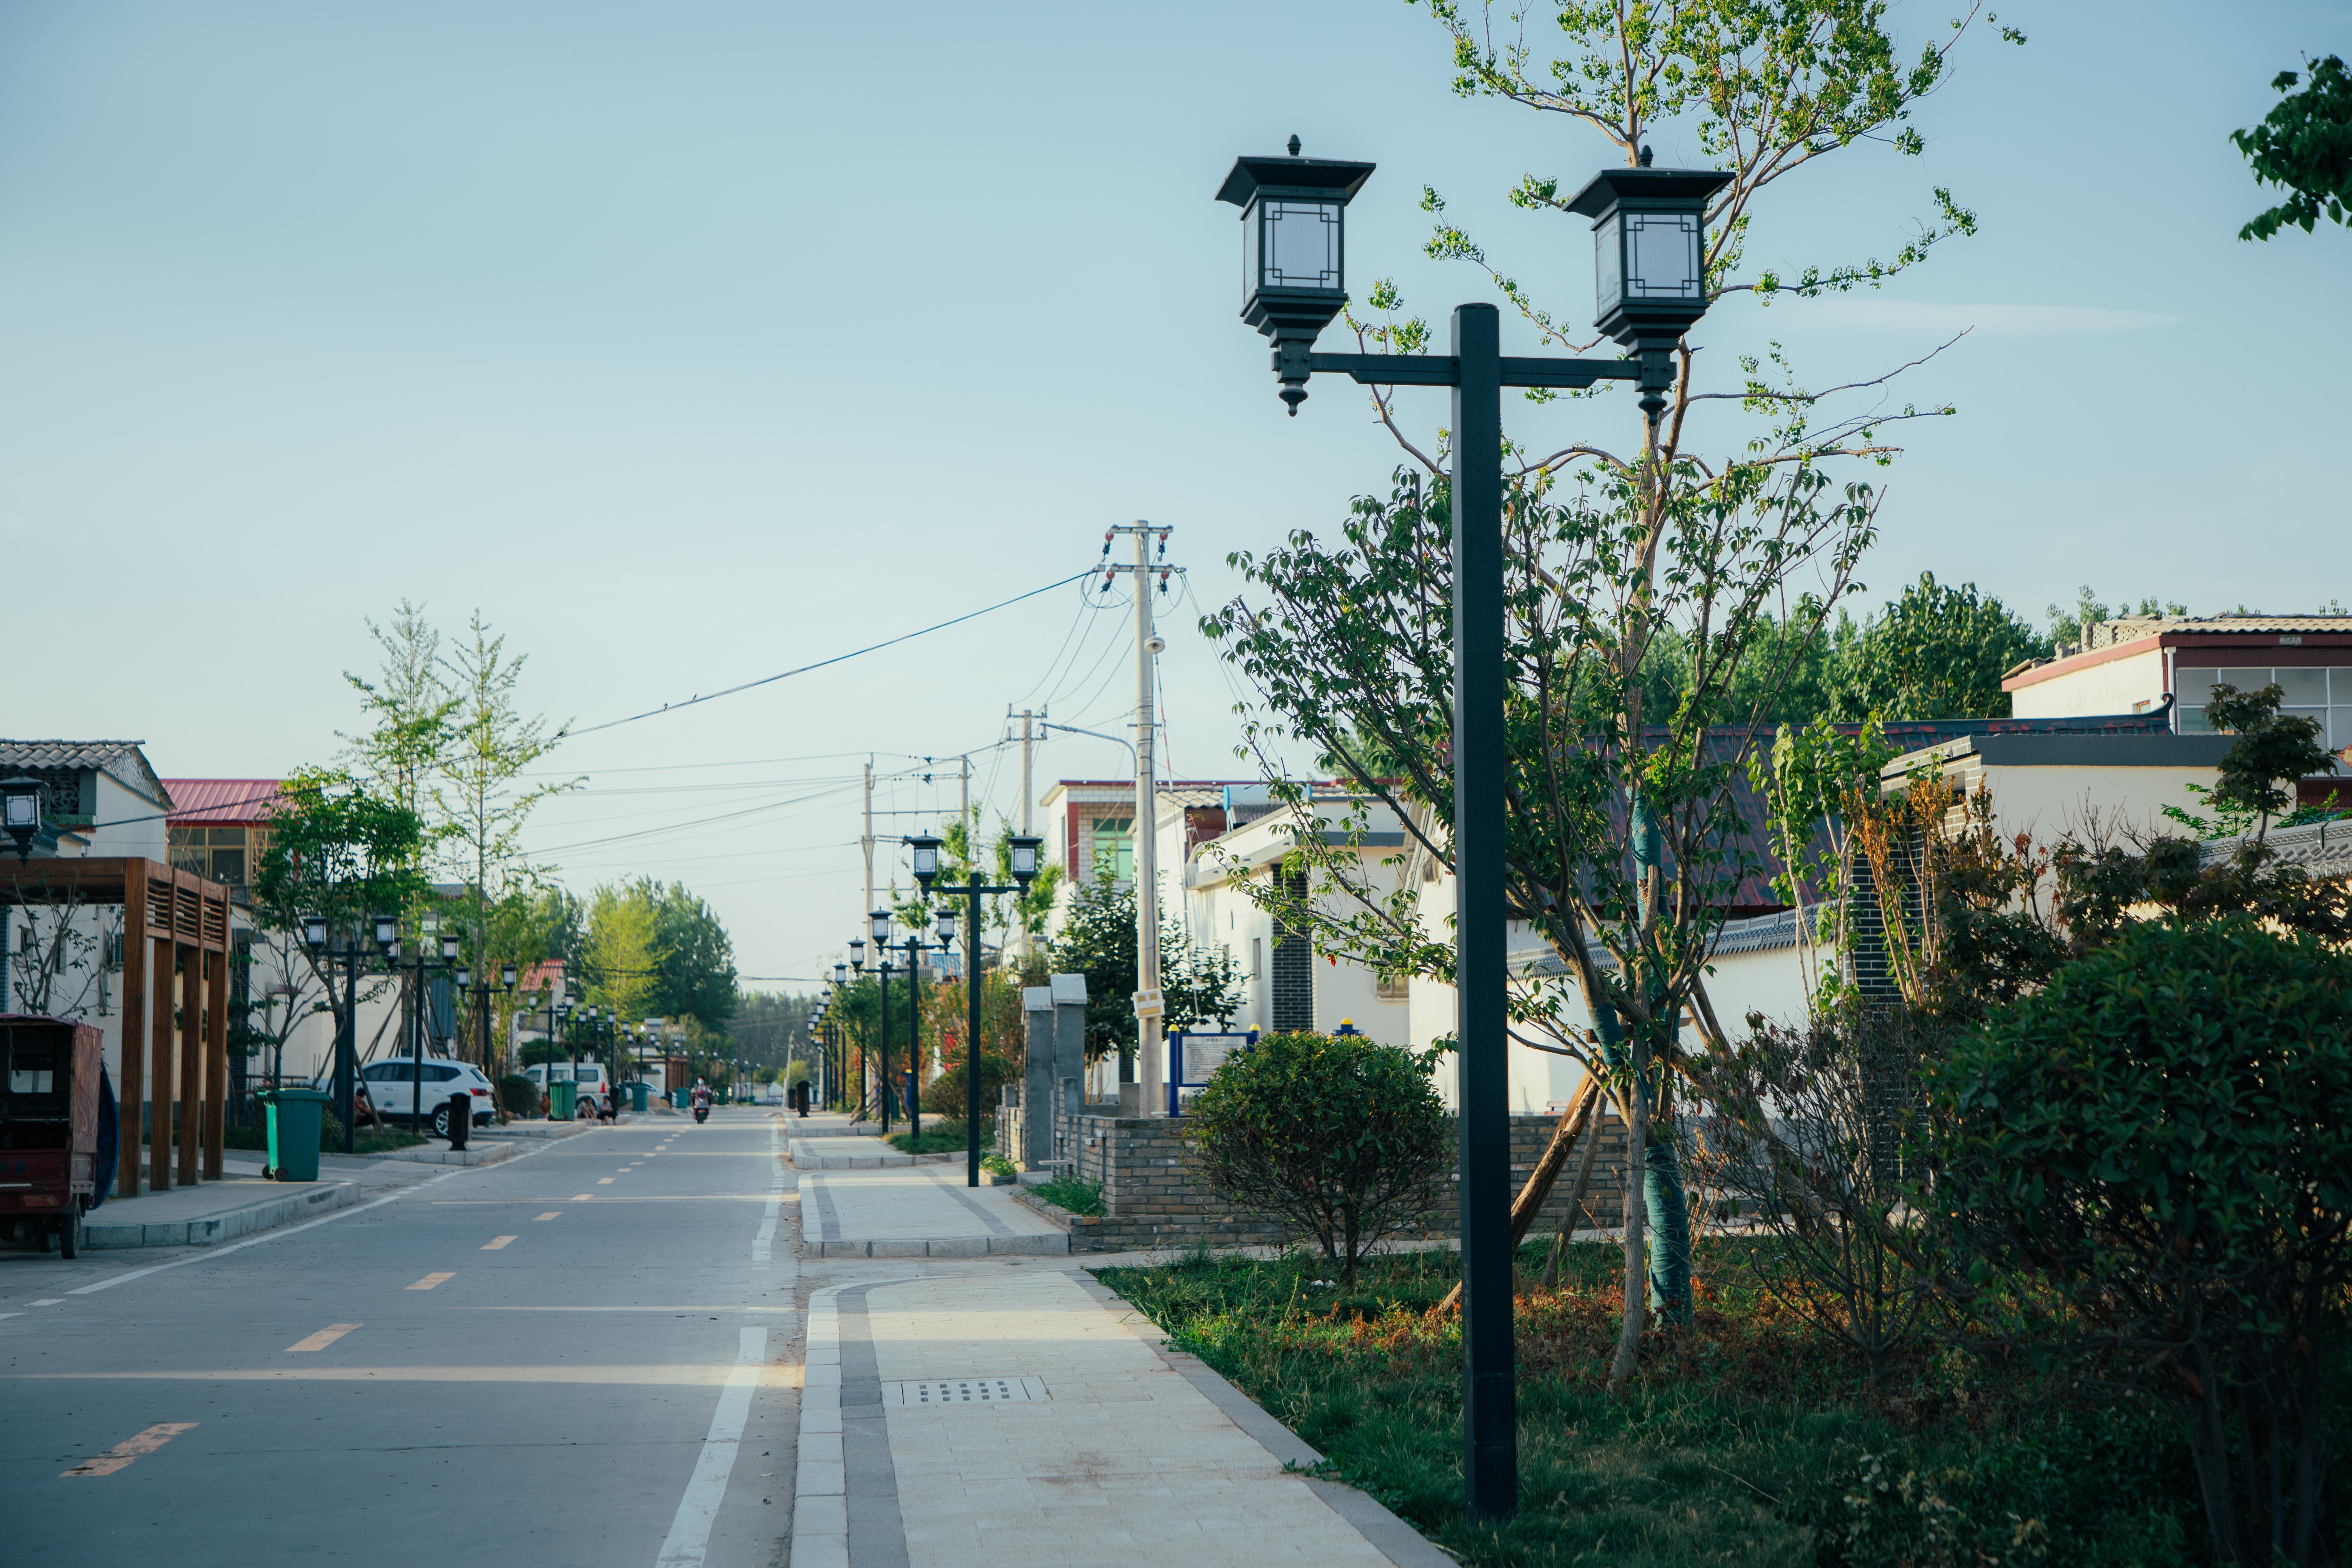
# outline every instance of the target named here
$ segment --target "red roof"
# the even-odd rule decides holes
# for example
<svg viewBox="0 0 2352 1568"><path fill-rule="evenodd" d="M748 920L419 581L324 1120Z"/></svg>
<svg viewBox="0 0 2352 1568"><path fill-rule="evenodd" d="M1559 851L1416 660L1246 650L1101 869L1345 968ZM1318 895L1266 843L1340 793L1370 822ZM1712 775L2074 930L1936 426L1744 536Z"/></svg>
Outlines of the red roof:
<svg viewBox="0 0 2352 1568"><path fill-rule="evenodd" d="M169 819L174 826L229 826L267 821L268 805L277 798L280 781L274 779L167 779L163 782L173 805Z"/></svg>

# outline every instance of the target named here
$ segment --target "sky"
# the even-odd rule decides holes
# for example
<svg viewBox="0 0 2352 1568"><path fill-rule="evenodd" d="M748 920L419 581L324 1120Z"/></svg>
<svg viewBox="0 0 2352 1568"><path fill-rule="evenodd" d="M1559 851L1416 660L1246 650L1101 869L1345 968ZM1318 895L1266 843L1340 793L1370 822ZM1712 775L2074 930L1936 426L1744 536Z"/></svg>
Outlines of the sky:
<svg viewBox="0 0 2352 1568"><path fill-rule="evenodd" d="M1234 156L1282 146L1381 165L1349 213L1350 286L1389 276L1429 319L1496 294L1482 273L1423 258L1425 184L1505 268L1576 320L1592 285L1583 222L1514 210L1503 194L1528 171L1579 184L1611 152L1559 118L1454 95L1443 33L1403 0L1120 5L52 4L0 7L0 528L13 657L0 729L11 736L138 739L164 776L265 776L333 759L374 656L366 624L410 599L452 637L477 613L527 658L523 704L575 731L541 770L583 787L540 808L530 845L575 889L637 875L686 882L720 911L745 975L789 990L831 963L859 912L857 770L873 758L880 832L934 826L968 752L992 816L1020 814L1008 708L1111 731L1131 719L1131 609L1075 585L816 671L627 724L609 721L893 639L1084 572L1114 522L1165 524L1185 578L1162 609L1165 747L1178 777L1238 777L1236 689L1194 622L1242 587L1226 557L1335 523L1402 460L1353 389L1318 382L1298 419L1283 418L1262 340L1238 321L1239 233L1213 194ZM2267 204L2226 137L2268 111L2275 72L2352 44L2352 6L2025 2L2000 12L2030 43L1972 35L1917 117L1925 156L1857 146L1773 186L1748 255L1782 269L1893 254L1948 186L1981 226L1879 293L1810 305L1719 305L1704 328L1716 375L1775 341L1817 382L1871 378L1965 334L1887 395L1959 412L1902 427L1864 607L1926 572L1975 584L2035 619L2077 593L2305 614L2351 595L2341 479L2352 236L2338 228L2242 244L2237 227ZM1627 407L1581 400L1506 414L1529 442L1624 433ZM1124 773L1119 745L1056 732L1035 754L1037 782ZM1893 25L1915 48L1940 32L1954 8L1896 1ZM1703 161L1683 127L1656 134L1660 165ZM1404 394L1425 431L1442 394ZM1536 349L1506 311L1505 353Z"/></svg>

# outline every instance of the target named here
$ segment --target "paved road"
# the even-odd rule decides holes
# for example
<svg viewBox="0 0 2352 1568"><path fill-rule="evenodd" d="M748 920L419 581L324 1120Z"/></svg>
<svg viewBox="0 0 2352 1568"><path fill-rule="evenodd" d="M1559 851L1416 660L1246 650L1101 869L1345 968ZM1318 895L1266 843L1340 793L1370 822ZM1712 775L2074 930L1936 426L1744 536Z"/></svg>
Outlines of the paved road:
<svg viewBox="0 0 2352 1568"><path fill-rule="evenodd" d="M786 1556L801 1374L788 1185L767 1111L719 1110L707 1127L664 1116L563 1140L498 1166L451 1172L361 1209L232 1247L79 1260L0 1253L0 1557L14 1568L43 1563L197 1565L485 1561L661 1568L782 1563Z"/></svg>

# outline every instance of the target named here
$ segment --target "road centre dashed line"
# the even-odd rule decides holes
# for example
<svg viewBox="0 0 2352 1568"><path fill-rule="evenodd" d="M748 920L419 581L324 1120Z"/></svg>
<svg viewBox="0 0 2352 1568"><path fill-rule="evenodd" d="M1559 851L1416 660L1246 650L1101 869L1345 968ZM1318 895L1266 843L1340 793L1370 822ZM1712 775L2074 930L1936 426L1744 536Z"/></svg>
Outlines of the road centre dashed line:
<svg viewBox="0 0 2352 1568"><path fill-rule="evenodd" d="M195 1426L198 1422L157 1424L149 1427L102 1454L62 1473L60 1479L106 1476L114 1473L127 1467L137 1458L159 1449L175 1436Z"/></svg>
<svg viewBox="0 0 2352 1568"><path fill-rule="evenodd" d="M439 1271L428 1274L404 1288L409 1290L432 1290L454 1277L454 1271Z"/></svg>
<svg viewBox="0 0 2352 1568"><path fill-rule="evenodd" d="M293 1226L268 1231L247 1239L208 1248L194 1256L132 1269L105 1279L68 1290L68 1296L88 1295L157 1273L211 1260L256 1246L263 1245L389 1205L426 1187L467 1173L470 1167L456 1167L384 1196ZM553 1144L543 1144L502 1162L500 1169L546 1152Z"/></svg>
<svg viewBox="0 0 2352 1568"><path fill-rule="evenodd" d="M520 1237L513 1235L498 1236L482 1247L481 1250L495 1250L501 1249L517 1240Z"/></svg>
<svg viewBox="0 0 2352 1568"><path fill-rule="evenodd" d="M320 1351L364 1324L355 1322L331 1324L287 1347L287 1353L311 1352Z"/></svg>
<svg viewBox="0 0 2352 1568"><path fill-rule="evenodd" d="M548 1221L560 1218L562 1211L549 1211L534 1216L535 1221Z"/></svg>

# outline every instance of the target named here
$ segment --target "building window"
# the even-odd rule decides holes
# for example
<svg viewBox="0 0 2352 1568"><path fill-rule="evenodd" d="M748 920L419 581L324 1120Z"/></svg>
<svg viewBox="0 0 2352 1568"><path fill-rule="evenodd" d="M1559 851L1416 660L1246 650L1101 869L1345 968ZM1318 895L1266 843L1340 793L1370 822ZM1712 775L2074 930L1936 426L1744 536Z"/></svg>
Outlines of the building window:
<svg viewBox="0 0 2352 1568"><path fill-rule="evenodd" d="M1254 981L1264 980L1264 942L1262 938L1253 937L1250 942L1249 977Z"/></svg>
<svg viewBox="0 0 2352 1568"><path fill-rule="evenodd" d="M172 827L167 829L168 854L171 866L228 887L244 887L266 842L265 830L242 827Z"/></svg>
<svg viewBox="0 0 2352 1568"><path fill-rule="evenodd" d="M1098 879L1107 874L1115 882L1132 882L1134 879L1135 852L1133 838L1134 818L1129 817L1097 817L1091 823L1089 876Z"/></svg>
<svg viewBox="0 0 2352 1568"><path fill-rule="evenodd" d="M1409 976L1401 975L1381 975L1376 979L1375 994L1377 999L1383 1002L1402 1003L1409 1000Z"/></svg>
<svg viewBox="0 0 2352 1568"><path fill-rule="evenodd" d="M2195 667L2181 665L2175 669L2179 732L2211 733L2204 710L2214 684L2228 684L2242 691L2253 691L2275 682L2283 690L2282 714L2314 718L2323 724L2323 744L2334 751L2352 744L2352 667Z"/></svg>

